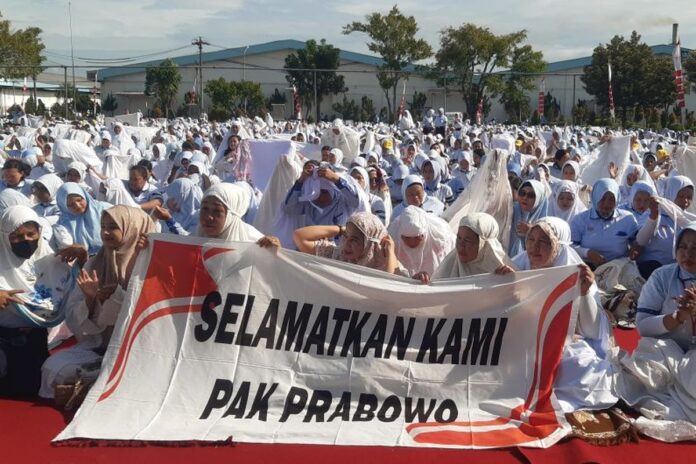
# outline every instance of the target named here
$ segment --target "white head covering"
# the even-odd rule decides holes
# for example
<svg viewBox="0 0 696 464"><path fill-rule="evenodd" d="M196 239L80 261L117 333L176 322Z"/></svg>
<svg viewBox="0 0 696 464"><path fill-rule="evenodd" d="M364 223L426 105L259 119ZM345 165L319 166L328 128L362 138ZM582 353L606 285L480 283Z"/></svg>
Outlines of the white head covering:
<svg viewBox="0 0 696 464"><path fill-rule="evenodd" d="M562 180L553 184L553 195L548 208L548 215L561 219L569 223L576 215L586 210L586 207L579 198L577 182L572 181ZM574 203L568 210L562 210L558 204L558 198L561 193L571 193L574 198Z"/></svg>
<svg viewBox="0 0 696 464"><path fill-rule="evenodd" d="M41 221L36 212L28 206L16 205L7 208L0 216L0 260L3 264L0 268L0 289L17 289L26 291L20 295L23 300L30 302L34 306L14 304L0 314L0 318L5 326L28 326L32 325L47 327L57 325L62 319L60 308L64 294L69 287L70 268L53 255L53 251L47 242L39 236L37 249L27 260L16 256L12 250L8 236L22 225L31 222L36 223L41 233ZM42 291L37 291L40 284Z"/></svg>
<svg viewBox="0 0 696 464"><path fill-rule="evenodd" d="M486 213L475 212L462 217L459 223L459 227L466 227L479 236L479 249L476 259L467 263L461 263L456 249L452 250L433 274L432 279L442 278L463 277L492 272L503 264L511 266L512 264L510 260L498 239L499 227L494 217Z"/></svg>
<svg viewBox="0 0 696 464"><path fill-rule="evenodd" d="M389 226L389 232L396 244L396 254L398 259L411 276L421 272L426 272L431 275L450 251L454 248L455 236L445 221L415 206L408 206ZM416 237L421 235L423 239L417 248L410 248L403 242L402 237Z"/></svg>
<svg viewBox="0 0 696 464"><path fill-rule="evenodd" d="M204 194L203 201L209 197L214 197L224 205L226 209L226 217L224 226L222 232L216 237L209 237L229 241L238 241L255 242L263 236L259 231L252 226L243 222L242 218L246 213L251 200L249 191L238 185L225 183L220 183L209 188ZM199 224L197 235L201 237L207 237Z"/></svg>
<svg viewBox="0 0 696 464"><path fill-rule="evenodd" d="M37 182L44 186L50 195L50 201L55 201L57 191L64 182L55 174L49 173L51 174L46 174L38 178L35 182Z"/></svg>
<svg viewBox="0 0 696 464"><path fill-rule="evenodd" d="M564 221L557 218L550 217L546 217L537 221L529 230L527 237L531 233L534 228L541 228L549 238L552 244L552 263L549 267L556 267L575 264L583 264L582 260L575 250L570 246L571 240L571 235L570 226ZM521 271L533 269L529 260L527 250L512 258L515 264Z"/></svg>

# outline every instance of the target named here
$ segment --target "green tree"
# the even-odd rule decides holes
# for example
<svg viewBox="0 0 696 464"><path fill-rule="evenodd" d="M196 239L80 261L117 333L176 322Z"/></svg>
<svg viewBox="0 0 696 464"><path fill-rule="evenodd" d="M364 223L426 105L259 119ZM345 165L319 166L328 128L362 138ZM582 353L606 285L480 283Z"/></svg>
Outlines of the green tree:
<svg viewBox="0 0 696 464"><path fill-rule="evenodd" d="M382 57L384 63L379 68L377 78L380 86L383 90L387 99L390 120L393 121L397 105L397 88L401 79L409 77L404 71L416 62L430 57L433 52L431 46L423 39L417 38L418 26L414 16L404 16L395 4L386 16L376 12L368 15L365 22L353 22L344 27L343 33L362 32L367 34L371 41L367 43L368 49ZM391 100L389 94L391 89Z"/></svg>
<svg viewBox="0 0 696 464"><path fill-rule="evenodd" d="M375 109L373 100L366 96L361 97L360 121L374 121L376 115L376 111Z"/></svg>
<svg viewBox="0 0 696 464"><path fill-rule="evenodd" d="M110 112L113 117L114 111L118 108L118 104L115 97L114 97L112 93L109 93L103 101L101 106L104 111Z"/></svg>
<svg viewBox="0 0 696 464"><path fill-rule="evenodd" d="M526 30L496 36L490 29L467 23L457 28L449 27L441 31L440 48L436 54L436 63L432 70L441 82L446 78L448 82L454 82L460 86L469 116L475 115L480 99L484 100L505 93L509 109L518 111L521 104L520 92L531 85L530 76L511 74L507 85L501 74L496 72L507 67L516 72L538 72L543 70L543 57L540 52L536 52L529 46L520 45L526 40Z"/></svg>
<svg viewBox="0 0 696 464"><path fill-rule="evenodd" d="M0 15L0 78L15 79L26 77L31 77L35 78L43 69L41 65L44 59L41 55L41 53L45 47L40 39L41 29L36 27L29 27L24 29L12 30L9 20L3 19L1 12Z"/></svg>
<svg viewBox="0 0 696 464"><path fill-rule="evenodd" d="M231 83L221 77L217 79L207 81L204 88L204 92L210 99L214 109L223 110L228 112L232 112L234 108L234 104L237 96L235 90L231 84Z"/></svg>
<svg viewBox="0 0 696 464"><path fill-rule="evenodd" d="M37 115L37 105L35 100L33 96L30 96L26 101L24 105L24 112L27 114Z"/></svg>
<svg viewBox="0 0 696 464"><path fill-rule="evenodd" d="M560 114L561 106L557 99L548 91L544 97L544 112L543 116L545 121L549 122L553 122L558 120Z"/></svg>
<svg viewBox="0 0 696 464"><path fill-rule="evenodd" d="M638 108L665 107L675 100L675 88L672 75L673 67L670 57L654 55L648 45L640 41L640 35L633 30L629 41L618 35L613 37L608 44L596 47L593 52L591 64L585 67L581 79L588 93L594 96L597 103L608 109L608 62L611 61L612 73L612 84L614 104L618 110L621 121L625 126L629 110L634 110Z"/></svg>
<svg viewBox="0 0 696 464"><path fill-rule="evenodd" d="M534 51L530 45L525 45L520 47L515 47L510 58L510 67L509 72L504 79L503 87L501 91L500 100L510 117L514 120L519 121L523 121L527 119L531 111L528 94L529 91L535 88L534 74L541 73L545 68L545 64L542 52Z"/></svg>
<svg viewBox="0 0 696 464"><path fill-rule="evenodd" d="M427 98L426 94L422 92L416 91L413 95L411 101L408 105L414 122L418 119L423 118L423 111L427 102Z"/></svg>
<svg viewBox="0 0 696 464"><path fill-rule="evenodd" d="M260 84L255 82L247 81L226 81L223 77L219 79L208 81L205 86L204 92L208 95L213 104L213 108L218 116L224 112L229 114L234 112L248 114L256 114L263 108L265 100Z"/></svg>
<svg viewBox="0 0 696 464"><path fill-rule="evenodd" d="M350 99L349 100L344 93L342 101L333 104L332 109L341 115L342 119L347 120L351 120L356 121L360 119L361 112L361 108L354 100Z"/></svg>
<svg viewBox="0 0 696 464"><path fill-rule="evenodd" d="M264 106L265 98L260 83L249 81L239 81L231 83L236 90L237 100L237 104L240 109L243 109L246 114L256 115L261 111Z"/></svg>
<svg viewBox="0 0 696 464"><path fill-rule="evenodd" d="M322 39L319 43L312 39L305 42L305 48L289 54L285 59L286 80L292 85L296 86L300 96L305 105L314 107L317 120L320 120L320 106L324 97L331 94L335 95L347 91L344 81L344 77L335 73L340 63L340 50ZM312 71L316 69L331 70L322 72ZM317 102L314 102L315 88Z"/></svg>
<svg viewBox="0 0 696 464"><path fill-rule="evenodd" d="M63 104L67 102L69 115L76 116L75 111L81 114L85 114L89 112L94 108L90 94L82 93L70 84L67 84L67 95L65 87L61 87L55 92L56 98L63 100Z"/></svg>
<svg viewBox="0 0 696 464"><path fill-rule="evenodd" d="M160 107L164 109L166 118L172 111L172 104L176 98L177 93L181 82L181 75L177 65L173 60L167 58L156 67L146 69L145 96L153 96L160 102Z"/></svg>

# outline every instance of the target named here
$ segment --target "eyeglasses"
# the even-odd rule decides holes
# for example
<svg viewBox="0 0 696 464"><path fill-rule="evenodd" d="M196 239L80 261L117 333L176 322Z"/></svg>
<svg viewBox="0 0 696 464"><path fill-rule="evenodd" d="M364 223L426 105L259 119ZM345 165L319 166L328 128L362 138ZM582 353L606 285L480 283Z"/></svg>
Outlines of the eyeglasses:
<svg viewBox="0 0 696 464"><path fill-rule="evenodd" d="M518 197L520 198L524 198L526 197L531 199L535 199L536 196L533 190L522 190L518 192Z"/></svg>

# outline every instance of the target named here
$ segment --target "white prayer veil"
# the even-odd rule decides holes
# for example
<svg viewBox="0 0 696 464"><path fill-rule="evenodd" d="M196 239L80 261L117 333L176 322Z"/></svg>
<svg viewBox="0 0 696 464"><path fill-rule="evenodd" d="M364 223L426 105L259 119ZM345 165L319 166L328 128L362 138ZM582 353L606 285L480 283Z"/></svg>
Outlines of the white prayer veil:
<svg viewBox="0 0 696 464"><path fill-rule="evenodd" d="M461 218L458 226L468 228L479 237L479 249L476 259L464 264L460 260L456 248L448 254L432 276L433 279L463 277L491 272L503 265L513 266L498 238L499 230L498 224L494 217L486 213L473 212Z"/></svg>
<svg viewBox="0 0 696 464"><path fill-rule="evenodd" d="M226 216L224 225L222 231L218 236L209 238L215 238L227 241L232 241L255 242L263 236L259 231L252 226L243 222L242 218L246 213L250 203L250 193L239 185L224 183L211 186L205 193L202 201L209 197L214 197L224 205L226 209ZM199 225L198 230L196 235L202 237L208 237Z"/></svg>
<svg viewBox="0 0 696 464"><path fill-rule="evenodd" d="M415 206L408 206L389 226L389 233L396 245L396 255L399 261L408 272L412 276L420 272L425 272L432 275L446 255L454 248L455 236L445 221ZM418 247L410 248L404 242L402 237L419 237L424 237Z"/></svg>
<svg viewBox="0 0 696 464"><path fill-rule="evenodd" d="M509 241L513 210L512 193L507 177L507 166L508 152L497 148L486 156L483 164L465 189L448 209L441 216L448 221L452 230L456 232L463 217L474 212L485 212L494 217L499 226L499 239L503 246L507 249Z"/></svg>

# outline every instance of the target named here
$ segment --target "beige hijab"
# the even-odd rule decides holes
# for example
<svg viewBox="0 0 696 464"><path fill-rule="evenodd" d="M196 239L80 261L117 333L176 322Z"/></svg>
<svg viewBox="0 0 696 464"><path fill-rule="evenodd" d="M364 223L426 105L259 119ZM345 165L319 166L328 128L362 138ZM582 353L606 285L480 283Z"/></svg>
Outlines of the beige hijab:
<svg viewBox="0 0 696 464"><path fill-rule="evenodd" d="M126 289L135 260L137 256L136 247L138 239L141 234L147 234L155 231L155 224L149 215L139 208L124 206L115 206L102 213L111 217L123 233L123 239L118 249L111 249L103 246L90 262L88 266L89 270L95 270L102 286L119 285L124 289Z"/></svg>
<svg viewBox="0 0 696 464"><path fill-rule="evenodd" d="M494 217L486 213L470 213L460 220L459 227L467 227L479 236L479 250L476 259L467 263L460 263L456 248L448 254L432 276L433 279L462 277L493 272L503 264L513 267L512 263L498 240L499 228L498 224Z"/></svg>

